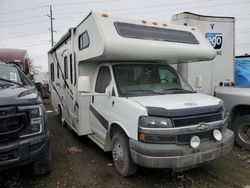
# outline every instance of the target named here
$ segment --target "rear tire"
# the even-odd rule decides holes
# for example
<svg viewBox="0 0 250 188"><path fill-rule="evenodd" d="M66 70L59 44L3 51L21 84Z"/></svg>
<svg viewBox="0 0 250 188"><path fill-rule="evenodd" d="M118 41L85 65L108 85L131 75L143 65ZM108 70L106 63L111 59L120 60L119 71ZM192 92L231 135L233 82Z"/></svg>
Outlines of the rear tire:
<svg viewBox="0 0 250 188"><path fill-rule="evenodd" d="M112 138L112 155L114 164L117 170L122 176L127 177L132 175L136 173L137 169L137 166L133 161L131 157L129 146L128 138L125 134L124 132L118 131L120 132L116 132Z"/></svg>
<svg viewBox="0 0 250 188"><path fill-rule="evenodd" d="M61 125L64 126L66 125L66 122L64 118L63 118L61 106L59 104L58 107L58 116L60 117Z"/></svg>
<svg viewBox="0 0 250 188"><path fill-rule="evenodd" d="M250 150L250 115L242 115L244 116L239 116L234 119L233 124L233 130L235 134L235 142L241 147L247 150Z"/></svg>
<svg viewBox="0 0 250 188"><path fill-rule="evenodd" d="M38 160L33 163L33 171L34 175L43 175L49 173L51 170L51 155L50 148L48 145L48 147L42 155L42 157Z"/></svg>

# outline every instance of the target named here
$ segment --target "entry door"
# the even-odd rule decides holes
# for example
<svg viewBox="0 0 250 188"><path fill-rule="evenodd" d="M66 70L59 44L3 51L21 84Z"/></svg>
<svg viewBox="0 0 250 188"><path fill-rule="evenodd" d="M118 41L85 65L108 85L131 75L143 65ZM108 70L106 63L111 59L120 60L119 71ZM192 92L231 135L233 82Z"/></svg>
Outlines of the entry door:
<svg viewBox="0 0 250 188"><path fill-rule="evenodd" d="M91 129L102 141L104 141L108 128L108 123L110 115L110 111L112 98L108 93L105 93L107 88L110 85L111 81L111 77L110 68L107 66L101 66L99 69L98 74L96 79L95 90L95 95L91 97L90 109L90 113Z"/></svg>
<svg viewBox="0 0 250 188"><path fill-rule="evenodd" d="M64 67L63 65L64 71L64 81L62 94L64 97L64 102L66 109L67 116L64 118L67 118L68 123L71 125L70 120L70 114L72 113L73 107L72 109L73 99L73 93L70 86L70 78L69 69L68 56L65 56L64 59Z"/></svg>

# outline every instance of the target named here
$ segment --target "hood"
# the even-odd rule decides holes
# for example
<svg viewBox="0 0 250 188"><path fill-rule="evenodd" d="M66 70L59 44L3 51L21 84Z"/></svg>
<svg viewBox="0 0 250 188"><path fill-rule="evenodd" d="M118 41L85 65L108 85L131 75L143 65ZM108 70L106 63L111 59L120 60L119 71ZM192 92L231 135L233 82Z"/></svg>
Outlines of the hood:
<svg viewBox="0 0 250 188"><path fill-rule="evenodd" d="M2 88L0 86L0 106L23 105L31 105L39 103L40 99L40 97L37 92L34 86L30 86L24 87L15 85L15 86L6 87Z"/></svg>
<svg viewBox="0 0 250 188"><path fill-rule="evenodd" d="M191 93L189 94L181 94L159 95L152 96L134 97L130 97L130 99L136 102L145 107L148 111L149 115L164 116L183 116L199 114L209 113L217 111L220 111L222 107L222 103L220 99L210 96L202 94L196 93Z"/></svg>

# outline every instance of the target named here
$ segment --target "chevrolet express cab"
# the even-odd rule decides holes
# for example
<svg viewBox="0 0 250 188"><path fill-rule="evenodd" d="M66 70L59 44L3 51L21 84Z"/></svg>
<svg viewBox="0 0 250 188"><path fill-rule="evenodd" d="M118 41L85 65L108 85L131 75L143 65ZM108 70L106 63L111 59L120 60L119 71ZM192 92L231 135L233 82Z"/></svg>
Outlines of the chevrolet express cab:
<svg viewBox="0 0 250 188"><path fill-rule="evenodd" d="M215 57L215 52L197 28L177 25L112 17L106 13L100 14L92 12L76 27L70 29L52 49L48 52L50 77L51 98L54 109L61 116L62 124L66 124L80 136L86 135L105 151L111 151L115 167L122 176L128 176L135 173L138 165L150 168L170 168L177 171L193 168L225 155L230 152L233 146L234 137L233 132L227 129L227 119L223 102L215 97L197 93L190 86L174 68L175 64L210 60Z"/></svg>

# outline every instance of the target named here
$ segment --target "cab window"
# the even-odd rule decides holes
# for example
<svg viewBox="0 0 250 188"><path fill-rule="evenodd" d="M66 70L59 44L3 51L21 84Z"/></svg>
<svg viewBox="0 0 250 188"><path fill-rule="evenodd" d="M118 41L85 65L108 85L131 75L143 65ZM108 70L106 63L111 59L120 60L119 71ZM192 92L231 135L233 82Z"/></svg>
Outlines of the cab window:
<svg viewBox="0 0 250 188"><path fill-rule="evenodd" d="M98 72L97 80L96 81L95 92L101 93L105 93L106 88L107 88L110 83L111 79L111 75L110 72L109 67L105 66L103 67L101 67Z"/></svg>

